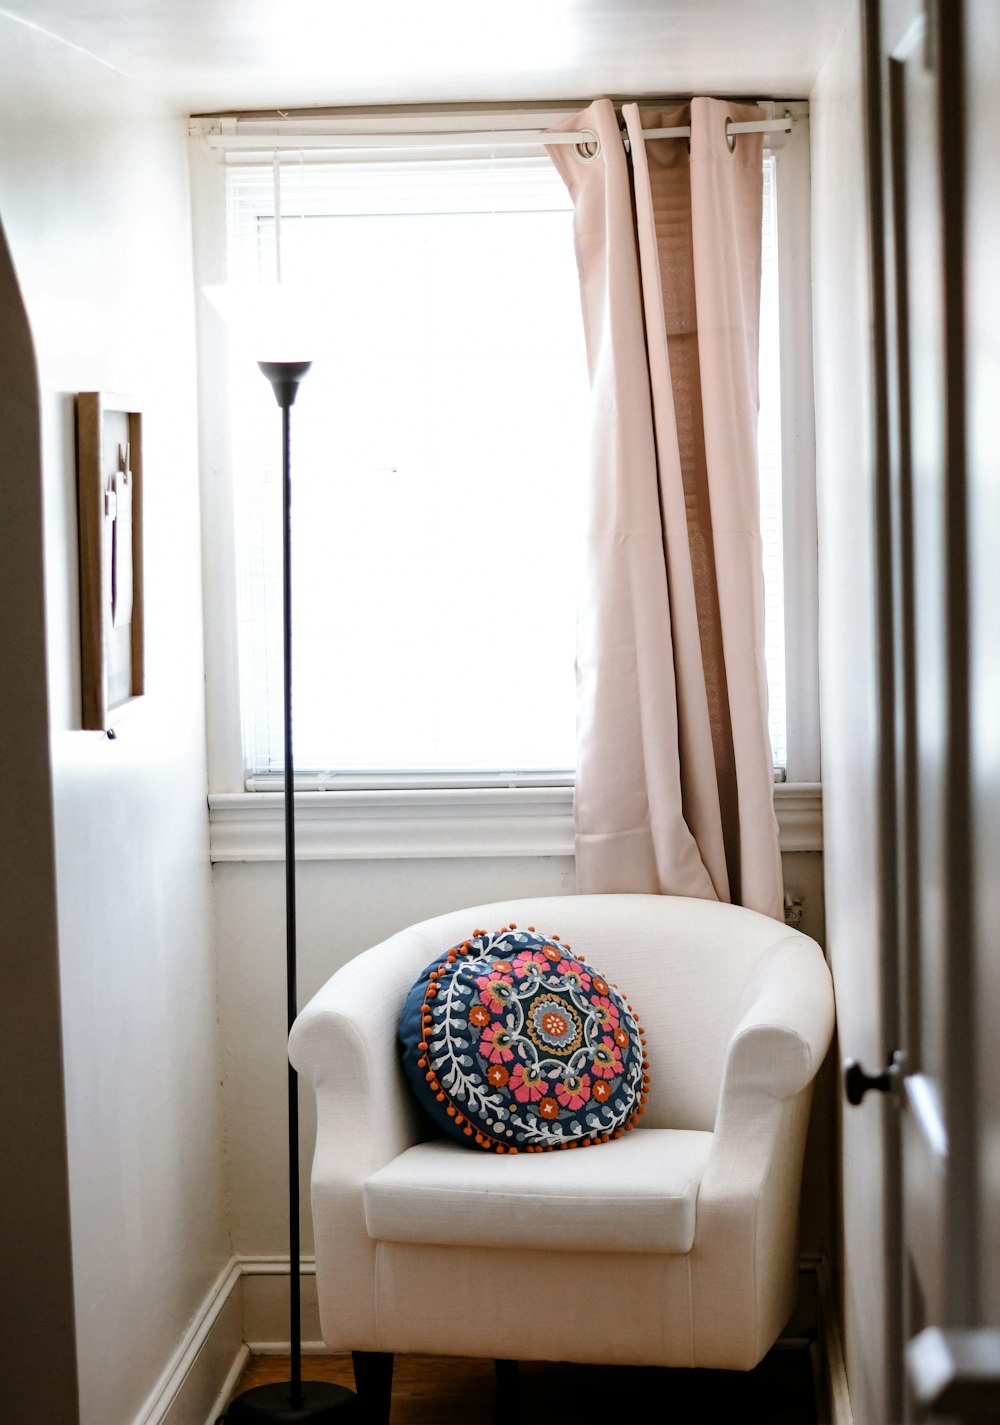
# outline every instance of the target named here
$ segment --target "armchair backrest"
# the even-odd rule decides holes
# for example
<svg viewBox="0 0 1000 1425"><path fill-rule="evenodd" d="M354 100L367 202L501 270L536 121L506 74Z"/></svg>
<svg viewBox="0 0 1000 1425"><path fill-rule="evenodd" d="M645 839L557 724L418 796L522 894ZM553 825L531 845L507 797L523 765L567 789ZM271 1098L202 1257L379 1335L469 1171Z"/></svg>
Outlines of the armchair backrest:
<svg viewBox="0 0 1000 1425"><path fill-rule="evenodd" d="M821 952L812 940L770 918L738 907L690 898L646 895L598 894L505 901L454 912L414 925L405 934L413 948L404 955L414 977L435 954L468 937L478 927L493 931L512 922L560 938L612 980L628 1000L644 1030L653 1083L643 1127L711 1130L714 1126L727 1046L773 955L781 961L785 977L798 957L785 955L790 940L801 944L803 970L807 978ZM400 985L400 1006L408 985Z"/></svg>

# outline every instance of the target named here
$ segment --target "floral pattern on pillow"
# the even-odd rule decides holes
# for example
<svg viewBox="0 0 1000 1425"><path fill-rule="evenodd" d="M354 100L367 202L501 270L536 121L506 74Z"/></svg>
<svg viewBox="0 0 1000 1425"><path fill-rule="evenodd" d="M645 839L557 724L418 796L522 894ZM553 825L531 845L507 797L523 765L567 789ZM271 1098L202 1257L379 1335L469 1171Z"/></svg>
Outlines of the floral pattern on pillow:
<svg viewBox="0 0 1000 1425"><path fill-rule="evenodd" d="M632 1010L615 986L559 939L511 925L493 933L480 930L427 966L409 993L399 1025L405 1069L421 1102L441 1128L467 1145L503 1153L573 1148L609 1141L634 1127L645 1106L650 1085L642 1031Z"/></svg>

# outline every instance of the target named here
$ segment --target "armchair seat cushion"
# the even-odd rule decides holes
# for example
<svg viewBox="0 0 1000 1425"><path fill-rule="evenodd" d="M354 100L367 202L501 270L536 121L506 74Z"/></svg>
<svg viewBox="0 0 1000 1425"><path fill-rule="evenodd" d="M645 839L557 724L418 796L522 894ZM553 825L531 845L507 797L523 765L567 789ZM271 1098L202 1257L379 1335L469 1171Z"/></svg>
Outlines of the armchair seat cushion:
<svg viewBox="0 0 1000 1425"><path fill-rule="evenodd" d="M502 1156L469 1152L451 1140L433 1140L408 1149L365 1180L364 1207L368 1236L376 1240L454 1246L528 1248L565 1251L685 1254L694 1242L698 1191L714 1134L695 1130L639 1129L592 1152L582 1149L535 1155Z"/></svg>

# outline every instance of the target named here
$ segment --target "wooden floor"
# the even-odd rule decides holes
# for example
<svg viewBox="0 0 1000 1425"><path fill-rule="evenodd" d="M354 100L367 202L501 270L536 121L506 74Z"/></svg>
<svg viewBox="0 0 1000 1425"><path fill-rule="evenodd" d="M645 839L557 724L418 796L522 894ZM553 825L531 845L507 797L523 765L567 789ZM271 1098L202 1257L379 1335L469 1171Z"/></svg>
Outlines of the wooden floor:
<svg viewBox="0 0 1000 1425"><path fill-rule="evenodd" d="M809 1353L804 1347L773 1350L753 1372L695 1371L523 1362L520 1368L520 1409L516 1425L640 1425L648 1419L667 1425L815 1425L817 1418ZM398 1356L394 1365L391 1425L494 1425L494 1366L489 1360ZM305 1357L302 1378L332 1381L353 1388L353 1373L349 1356ZM253 1357L237 1390L288 1378L288 1357Z"/></svg>

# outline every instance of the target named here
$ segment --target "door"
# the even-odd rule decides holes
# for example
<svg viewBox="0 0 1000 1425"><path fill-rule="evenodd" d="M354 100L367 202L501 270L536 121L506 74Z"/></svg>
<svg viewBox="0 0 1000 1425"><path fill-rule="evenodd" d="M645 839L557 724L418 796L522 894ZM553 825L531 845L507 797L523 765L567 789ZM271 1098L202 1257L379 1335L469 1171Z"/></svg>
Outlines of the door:
<svg viewBox="0 0 1000 1425"><path fill-rule="evenodd" d="M871 1086L890 1091L890 1213L894 1234L887 1246L893 1290L887 1306L900 1418L979 1419L953 1386L962 1368L940 1362L978 1319L975 1083L969 714L968 502L965 411L962 80L962 4L955 0L869 0L866 11L879 378L880 507L878 514L880 673L883 704L883 893L891 909L882 939L889 1040L897 1046L887 1071L868 1080L856 1069L847 1089L854 1100Z"/></svg>
<svg viewBox="0 0 1000 1425"><path fill-rule="evenodd" d="M978 1153L977 1262L978 1266L977 1365L979 1399L994 1421L1000 1420L1000 1171L995 1150L1000 1141L1000 261L1000 127L1000 7L995 0L964 0L965 127L964 210L966 391L970 577L970 776L972 804L974 899L972 908L974 999L976 1016L977 1091L973 1105Z"/></svg>
<svg viewBox="0 0 1000 1425"><path fill-rule="evenodd" d="M968 1082L964 938L949 932L964 922L961 906L968 901L968 805L960 806L967 783L967 757L964 462L952 423L960 418L960 372L951 347L960 289L950 246L954 215L946 213L946 144L956 136L942 130L946 59L938 16L920 0L885 0L882 25L889 466L888 470L891 571L897 907L896 971L902 1187L902 1328L905 1341L936 1322L954 1324L965 1316L971 1266L956 1168L951 1088Z"/></svg>

